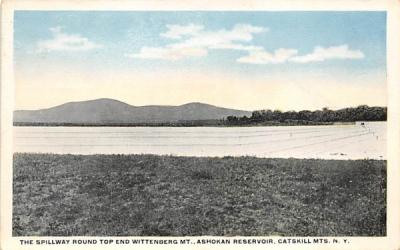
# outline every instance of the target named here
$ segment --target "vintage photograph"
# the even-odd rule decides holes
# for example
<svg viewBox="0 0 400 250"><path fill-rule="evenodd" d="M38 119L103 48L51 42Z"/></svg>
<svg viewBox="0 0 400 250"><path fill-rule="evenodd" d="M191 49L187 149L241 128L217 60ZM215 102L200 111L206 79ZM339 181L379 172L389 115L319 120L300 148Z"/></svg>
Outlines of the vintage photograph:
<svg viewBox="0 0 400 250"><path fill-rule="evenodd" d="M387 235L387 125L388 109L386 33L387 11L375 11L100 11L15 10L13 17L13 52L15 100L13 113L12 214L12 236L309 236L358 236L381 237Z"/></svg>

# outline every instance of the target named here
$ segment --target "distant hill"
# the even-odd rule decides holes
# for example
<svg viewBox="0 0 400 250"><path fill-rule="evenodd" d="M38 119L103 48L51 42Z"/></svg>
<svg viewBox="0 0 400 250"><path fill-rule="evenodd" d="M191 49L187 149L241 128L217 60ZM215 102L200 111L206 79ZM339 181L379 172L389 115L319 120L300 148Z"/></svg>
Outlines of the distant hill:
<svg viewBox="0 0 400 250"><path fill-rule="evenodd" d="M14 111L14 123L61 123L96 124L143 123L166 122L181 121L204 120L210 120L226 118L228 116L250 116L251 112L247 111L230 109L218 107L212 105L200 103L190 103L178 106L164 106L160 105L142 106L133 106L117 100L109 99L97 99L88 101L66 103L52 108L37 110L20 110Z"/></svg>

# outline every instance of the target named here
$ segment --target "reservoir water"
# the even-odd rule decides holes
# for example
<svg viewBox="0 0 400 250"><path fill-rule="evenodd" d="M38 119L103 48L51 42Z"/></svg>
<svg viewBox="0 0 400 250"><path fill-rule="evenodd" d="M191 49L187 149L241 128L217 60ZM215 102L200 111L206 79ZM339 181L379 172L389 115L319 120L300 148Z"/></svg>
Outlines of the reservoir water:
<svg viewBox="0 0 400 250"><path fill-rule="evenodd" d="M23 152L77 154L148 154L188 156L240 156L312 158L335 159L386 159L386 122L369 122L362 125L300 126L259 127L14 127L14 152Z"/></svg>

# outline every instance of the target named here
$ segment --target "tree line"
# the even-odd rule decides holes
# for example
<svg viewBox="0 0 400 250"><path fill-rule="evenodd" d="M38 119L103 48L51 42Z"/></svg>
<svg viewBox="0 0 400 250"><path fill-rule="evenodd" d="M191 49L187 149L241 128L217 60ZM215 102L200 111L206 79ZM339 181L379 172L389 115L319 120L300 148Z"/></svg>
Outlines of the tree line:
<svg viewBox="0 0 400 250"><path fill-rule="evenodd" d="M296 125L330 124L336 122L374 121L387 121L387 107L370 107L366 105L362 105L354 108L353 107L336 110L331 110L328 108L324 108L321 110L309 111L311 110L293 111L289 111L283 112L279 110L261 110L253 111L250 117L245 116L241 117L232 116L228 116L224 122L228 125L242 125L267 124L276 125L283 124Z"/></svg>

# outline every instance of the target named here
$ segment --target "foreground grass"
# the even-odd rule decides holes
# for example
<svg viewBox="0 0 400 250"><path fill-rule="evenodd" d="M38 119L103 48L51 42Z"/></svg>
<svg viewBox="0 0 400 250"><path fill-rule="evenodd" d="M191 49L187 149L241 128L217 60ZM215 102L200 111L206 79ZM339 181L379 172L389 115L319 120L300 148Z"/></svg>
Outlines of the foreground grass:
<svg viewBox="0 0 400 250"><path fill-rule="evenodd" d="M13 236L40 236L79 236L162 235L186 236L191 235L273 235L296 236L386 236L386 161L363 160L353 161L278 159L266 159L250 157L227 157L221 158L142 155L94 155L90 156L41 154L14 154L13 198Z"/></svg>

